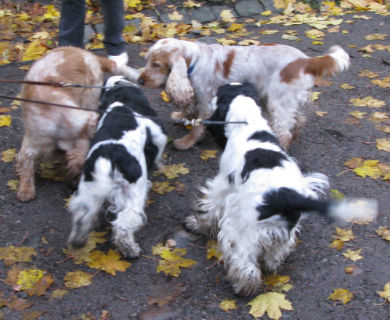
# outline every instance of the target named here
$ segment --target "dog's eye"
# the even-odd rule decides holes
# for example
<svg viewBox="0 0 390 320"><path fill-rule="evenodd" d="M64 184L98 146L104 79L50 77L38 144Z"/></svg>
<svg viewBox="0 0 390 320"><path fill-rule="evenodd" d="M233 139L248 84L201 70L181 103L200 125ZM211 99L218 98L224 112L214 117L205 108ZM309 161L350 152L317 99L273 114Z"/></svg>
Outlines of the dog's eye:
<svg viewBox="0 0 390 320"><path fill-rule="evenodd" d="M154 62L153 64L152 62L152 67L155 68L160 68L161 66L161 64L156 62Z"/></svg>

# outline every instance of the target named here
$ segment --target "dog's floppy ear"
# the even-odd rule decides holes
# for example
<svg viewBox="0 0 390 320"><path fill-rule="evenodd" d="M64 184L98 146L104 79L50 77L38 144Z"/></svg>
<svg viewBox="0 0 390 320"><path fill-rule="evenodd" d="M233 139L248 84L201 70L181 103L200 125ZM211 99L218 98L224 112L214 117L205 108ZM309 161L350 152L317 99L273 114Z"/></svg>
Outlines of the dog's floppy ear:
<svg viewBox="0 0 390 320"><path fill-rule="evenodd" d="M173 104L179 107L185 107L189 106L192 102L194 98L194 92L187 74L188 71L186 61L180 53L176 53L171 55L170 63L171 65L171 70L167 80L165 90L172 100Z"/></svg>

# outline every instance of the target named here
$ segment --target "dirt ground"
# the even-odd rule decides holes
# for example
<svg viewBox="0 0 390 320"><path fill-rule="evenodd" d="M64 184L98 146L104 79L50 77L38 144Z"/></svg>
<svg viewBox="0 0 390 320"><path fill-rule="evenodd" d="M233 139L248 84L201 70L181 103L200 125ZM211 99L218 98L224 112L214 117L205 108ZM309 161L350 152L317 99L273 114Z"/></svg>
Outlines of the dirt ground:
<svg viewBox="0 0 390 320"><path fill-rule="evenodd" d="M106 309L112 319L253 319L246 304L254 297L240 297L234 295L226 279L223 265L206 259L206 239L189 235L181 227L184 217L191 213L198 188L206 179L214 176L218 166L218 159L201 160L199 156L203 150L218 149L211 136L207 137L189 151L176 151L170 142L166 150L168 164L185 163L191 172L174 180L181 188L162 195L152 192L149 199L153 201L147 208L148 224L136 235L145 255L131 261L131 267L115 276L102 272L96 274L91 285L70 291L61 299L49 300L51 290L64 288L63 278L67 272L81 270L91 273L97 271L84 265L77 265L63 253L70 228L70 217L63 206L73 191L64 183L37 178L37 199L28 203L21 203L7 185L8 180L16 179L13 163L0 162L0 204L0 246L32 246L38 253L30 265L46 271L56 280L45 295L29 297L22 291L16 292L0 280L0 290L7 297L13 294L21 298L26 298L33 303L31 309L44 312L38 319L98 319ZM315 46L303 33L311 27L303 25L285 27L276 24L266 28L282 31L294 29L303 41L298 42L281 39L280 34L262 36L262 42L277 42L295 46L311 56L319 55L333 44L342 44L351 55L351 69L331 79L332 85L317 87L313 90L322 92L314 103L305 109L308 120L299 137L292 145L289 153L294 156L304 171L319 171L329 176L331 190L335 188L347 196L375 198L379 204L379 215L376 221L366 225L351 225L355 238L340 251L329 247L335 233L335 224L315 216L304 220L299 238L301 242L280 268L278 274L289 276L294 287L285 294L293 306L294 311L283 311L283 319L320 320L353 319L369 320L390 319L389 305L377 294L390 279L390 256L389 243L377 236L375 231L380 226L389 226L390 211L389 200L389 181L359 177L345 166L344 162L356 156L389 163L389 152L376 150L376 138L389 138L389 134L376 129L376 124L367 119L372 112L379 111L389 114L390 100L389 90L371 84L370 79L357 76L364 68L380 74L380 79L389 74L389 51L376 51L366 58L357 50L371 43L363 37L375 33L389 33L389 18L365 12L370 19L353 19L354 23L341 25L341 30L348 30L349 34L333 33L325 38L323 46ZM175 278L156 272L157 262L151 247L168 239L175 239L178 247L187 248L186 258L194 259L198 264L188 269L183 269L179 277ZM11 111L12 126L0 128L0 151L20 147L23 131L20 109ZM145 90L148 98L163 119L167 119L173 107L160 99L160 90ZM370 96L385 101L386 105L377 110L353 107L349 99ZM0 78L22 79L26 72L19 69L23 64L14 63L0 67ZM355 296L347 305L327 299L335 288L346 288ZM145 61L138 55L147 45L128 45L131 64L141 68ZM187 129L165 122L165 128L171 138L181 137ZM341 255L348 248L352 250L362 249L363 259L354 262ZM238 309L225 312L217 306L223 299L236 299ZM1 309L4 319L22 319L23 313L5 307ZM0 92L9 95L17 95L20 86L0 83ZM366 119L352 121L349 113L354 110L367 111ZM0 261L0 279L5 280L10 267ZM99 249L105 252L115 247L109 242L99 245ZM345 266L354 266L354 274L345 274ZM339 88L345 82L356 88L349 90ZM169 301L158 306L154 301L161 301L165 297ZM1 100L1 106L9 106L9 101ZM161 177L152 177L152 181L165 181ZM318 116L315 111L325 111L324 116ZM344 20L352 19L352 14L343 16ZM199 41L214 41L208 37ZM388 44L388 39L376 43ZM265 286L258 294L268 290ZM353 49L346 45L357 45Z"/></svg>

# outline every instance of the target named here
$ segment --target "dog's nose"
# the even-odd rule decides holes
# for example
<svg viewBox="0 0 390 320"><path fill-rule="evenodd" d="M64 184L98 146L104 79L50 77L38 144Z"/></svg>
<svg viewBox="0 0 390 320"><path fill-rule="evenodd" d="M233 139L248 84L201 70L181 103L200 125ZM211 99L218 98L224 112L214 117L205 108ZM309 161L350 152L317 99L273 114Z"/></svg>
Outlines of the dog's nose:
<svg viewBox="0 0 390 320"><path fill-rule="evenodd" d="M145 83L144 79L140 77L138 79L138 83L142 85L146 84Z"/></svg>

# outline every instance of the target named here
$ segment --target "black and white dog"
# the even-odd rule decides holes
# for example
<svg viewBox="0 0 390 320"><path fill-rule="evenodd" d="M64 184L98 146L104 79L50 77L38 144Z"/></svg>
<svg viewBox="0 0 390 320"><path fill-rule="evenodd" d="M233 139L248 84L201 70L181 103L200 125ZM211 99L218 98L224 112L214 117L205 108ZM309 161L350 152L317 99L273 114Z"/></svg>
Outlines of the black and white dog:
<svg viewBox="0 0 390 320"><path fill-rule="evenodd" d="M327 200L318 200L318 195L328 184L328 178L320 173L303 174L294 160L285 153L261 113L261 108L255 103L259 100L255 89L250 83L238 84L222 85L213 101L215 111L210 120L232 122L246 122L242 124L226 124L222 126L213 125L211 129L219 144L226 146L220 159L219 172L215 178L206 182L206 186L201 190L205 196L198 202L200 214L188 216L185 221L186 227L193 231L217 237L229 278L236 293L248 295L254 293L261 285L261 269L274 272L295 246L300 218L303 213L316 212L327 217L336 218L348 221L354 219L373 219L377 213L377 204L375 200L348 200L338 203Z"/></svg>
<svg viewBox="0 0 390 320"><path fill-rule="evenodd" d="M69 210L72 214L72 228L69 238L70 243L75 246L83 246L98 216L99 212L105 208L116 217L112 222L113 230L113 241L125 257L138 257L141 249L135 240L134 235L146 222L144 207L150 183L148 179L148 171L154 163L158 167L162 165L162 156L167 140L166 136L159 125L148 117L155 117L156 113L150 106L147 100L138 87L120 76L112 76L107 81L101 99L99 110L105 111L98 124L98 128L87 157L77 191L70 201Z"/></svg>

